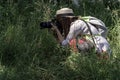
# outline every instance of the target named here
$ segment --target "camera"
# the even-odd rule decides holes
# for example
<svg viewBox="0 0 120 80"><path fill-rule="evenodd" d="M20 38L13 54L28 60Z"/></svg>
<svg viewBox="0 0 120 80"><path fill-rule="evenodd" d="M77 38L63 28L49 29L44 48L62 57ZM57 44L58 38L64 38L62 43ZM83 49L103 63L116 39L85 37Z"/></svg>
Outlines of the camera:
<svg viewBox="0 0 120 80"><path fill-rule="evenodd" d="M49 28L53 27L52 26L51 23L55 24L57 27L59 26L57 21L55 20L57 19L53 19L50 21L40 22L40 29Z"/></svg>
<svg viewBox="0 0 120 80"><path fill-rule="evenodd" d="M63 33L63 29L61 23L60 25L60 21L59 23L56 19L51 19L51 21L40 22L40 29L45 29L46 28L51 29L52 27L51 23L53 23L58 29L61 33Z"/></svg>
<svg viewBox="0 0 120 80"><path fill-rule="evenodd" d="M49 21L47 22L41 22L40 25L40 29L49 28L53 27L52 26L51 23L53 22Z"/></svg>

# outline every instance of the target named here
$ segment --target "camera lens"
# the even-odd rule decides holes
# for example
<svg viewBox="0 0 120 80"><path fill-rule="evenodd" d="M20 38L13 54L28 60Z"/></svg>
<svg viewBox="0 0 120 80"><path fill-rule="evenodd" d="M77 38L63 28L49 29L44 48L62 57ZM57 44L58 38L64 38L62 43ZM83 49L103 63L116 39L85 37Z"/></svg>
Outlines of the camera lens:
<svg viewBox="0 0 120 80"><path fill-rule="evenodd" d="M41 22L40 24L41 28L51 28L52 26L50 21L48 22Z"/></svg>

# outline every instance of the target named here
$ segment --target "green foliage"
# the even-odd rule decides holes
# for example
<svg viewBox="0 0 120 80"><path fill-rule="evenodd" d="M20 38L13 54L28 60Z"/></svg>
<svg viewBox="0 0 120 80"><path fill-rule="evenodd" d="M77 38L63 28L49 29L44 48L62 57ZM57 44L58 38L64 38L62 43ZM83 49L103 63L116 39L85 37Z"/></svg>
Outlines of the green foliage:
<svg viewBox="0 0 120 80"><path fill-rule="evenodd" d="M81 0L80 7L78 8L71 4L66 4L67 0L64 2L61 0L59 4L51 2L53 1L51 0L1 0L0 3L0 80L120 80L120 54L119 50L120 44L120 30L120 21L119 6L115 7L114 8L114 4L112 9L107 9L103 4L96 1L92 4L87 0ZM47 21L54 17L55 14L57 9L61 8L62 7L69 7L73 9L75 13L75 15L91 15L99 18L104 21L109 30L108 36L108 40L110 43L112 51L112 55L110 60L99 60L95 54L91 53L93 55L84 56L80 54L76 54L70 51L69 48L58 45L51 32L47 29L41 30L39 24L42 21ZM71 3L69 0L69 3Z"/></svg>

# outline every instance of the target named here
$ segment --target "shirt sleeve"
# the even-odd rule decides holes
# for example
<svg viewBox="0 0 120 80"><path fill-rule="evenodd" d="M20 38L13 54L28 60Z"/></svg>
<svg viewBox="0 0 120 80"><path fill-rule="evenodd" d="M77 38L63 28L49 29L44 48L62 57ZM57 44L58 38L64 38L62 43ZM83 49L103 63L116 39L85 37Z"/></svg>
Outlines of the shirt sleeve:
<svg viewBox="0 0 120 80"><path fill-rule="evenodd" d="M63 40L62 44L63 46L68 44L70 40L74 38L79 34L80 34L82 30L82 26L84 22L80 20L78 20L76 21L71 23L70 30L65 40Z"/></svg>

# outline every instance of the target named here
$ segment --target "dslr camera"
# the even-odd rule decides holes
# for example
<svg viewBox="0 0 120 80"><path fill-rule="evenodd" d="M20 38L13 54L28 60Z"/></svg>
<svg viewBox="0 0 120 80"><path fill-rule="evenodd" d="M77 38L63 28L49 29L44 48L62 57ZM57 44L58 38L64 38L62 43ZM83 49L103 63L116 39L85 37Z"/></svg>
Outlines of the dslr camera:
<svg viewBox="0 0 120 80"><path fill-rule="evenodd" d="M59 25L56 19L51 19L53 20L42 22L40 22L40 29L51 28L52 28L52 27L51 23L55 24L58 28Z"/></svg>
<svg viewBox="0 0 120 80"><path fill-rule="evenodd" d="M55 19L51 19L50 21L40 22L40 29L46 29L44 28L51 29L52 27L51 23L53 23L58 29L61 33L63 32L63 28L62 28L60 23Z"/></svg>

